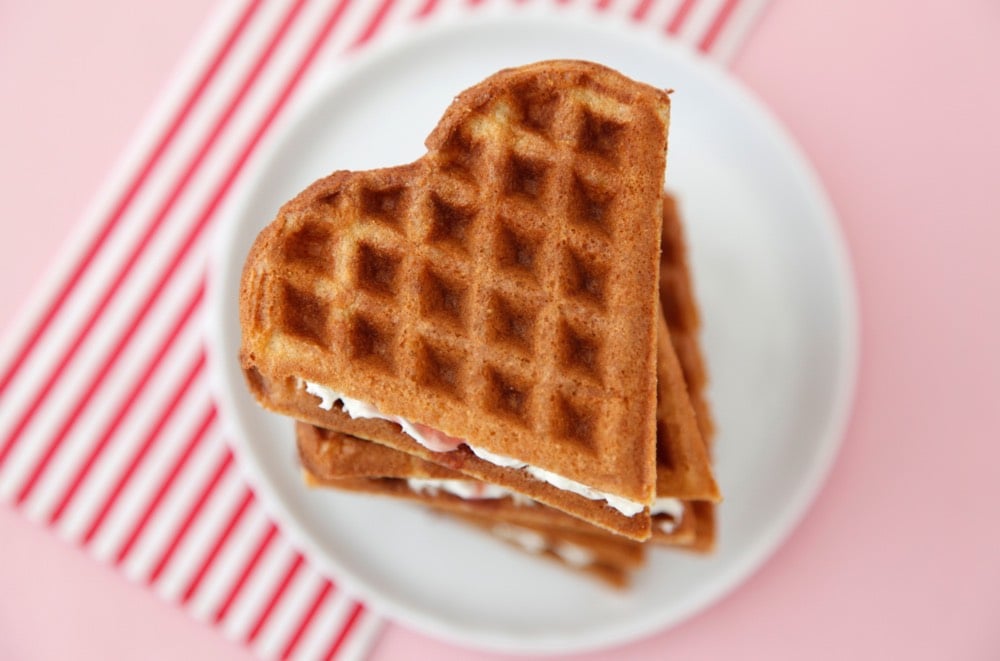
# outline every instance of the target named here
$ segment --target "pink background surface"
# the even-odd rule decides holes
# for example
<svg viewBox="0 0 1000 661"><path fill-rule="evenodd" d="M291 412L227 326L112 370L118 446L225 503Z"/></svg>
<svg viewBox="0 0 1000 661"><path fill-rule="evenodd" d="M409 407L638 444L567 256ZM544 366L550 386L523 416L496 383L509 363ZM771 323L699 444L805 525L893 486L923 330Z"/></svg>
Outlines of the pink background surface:
<svg viewBox="0 0 1000 661"><path fill-rule="evenodd" d="M767 102L813 160L838 210L854 261L862 314L862 365L852 421L831 477L806 519L767 564L731 596L681 626L624 648L583 658L1000 659L1000 527L996 526L1000 454L1000 250L1000 208L997 199L1000 152L1000 94L1000 4L987 0L941 3L773 0L732 70ZM183 0L140 13L127 1L0 2L0 233L0 318L5 329L53 260L61 241L99 185L207 14L206 2ZM251 654L6 508L0 508L0 659L251 658ZM391 625L373 651L373 660L405 658L468 659L472 654Z"/></svg>

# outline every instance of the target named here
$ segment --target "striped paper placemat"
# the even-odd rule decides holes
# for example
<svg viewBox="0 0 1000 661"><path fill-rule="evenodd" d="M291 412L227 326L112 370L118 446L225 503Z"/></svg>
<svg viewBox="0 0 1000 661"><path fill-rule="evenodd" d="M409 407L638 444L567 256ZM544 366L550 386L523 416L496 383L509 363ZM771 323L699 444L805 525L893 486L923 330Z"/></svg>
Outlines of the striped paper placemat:
<svg viewBox="0 0 1000 661"><path fill-rule="evenodd" d="M208 239L219 212L247 163L276 120L315 77L336 67L340 58L392 33L419 29L432 21L485 11L516 12L545 0L377 0L227 0L218 7L80 223L78 232L0 346L0 498L139 582L267 658L363 658L381 628L381 618L310 565L269 519L235 466L209 389L201 318ZM678 40L724 63L731 57L762 10L766 0L551 0L552 5L630 19L637 28Z"/></svg>

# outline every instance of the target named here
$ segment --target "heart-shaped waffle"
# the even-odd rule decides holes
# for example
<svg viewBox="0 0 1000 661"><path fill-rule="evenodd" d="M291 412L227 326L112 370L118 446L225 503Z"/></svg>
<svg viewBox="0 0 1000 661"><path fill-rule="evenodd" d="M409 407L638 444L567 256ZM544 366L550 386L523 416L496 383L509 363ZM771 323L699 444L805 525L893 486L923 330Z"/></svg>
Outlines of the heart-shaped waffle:
<svg viewBox="0 0 1000 661"><path fill-rule="evenodd" d="M241 291L242 363L251 389L264 406L321 426L339 420L314 393L331 393L364 403L369 409L438 431L466 443L453 451L433 453L434 460L490 481L531 493L537 482L556 481L565 497L536 498L621 533L643 540L650 535L648 507L655 495L656 344L661 201L669 111L668 95L596 64L574 61L551 61L499 72L458 96L427 140L428 153L409 165L362 172L338 172L318 181L287 204L258 238L245 265ZM422 453L415 440L406 440L396 449Z"/></svg>

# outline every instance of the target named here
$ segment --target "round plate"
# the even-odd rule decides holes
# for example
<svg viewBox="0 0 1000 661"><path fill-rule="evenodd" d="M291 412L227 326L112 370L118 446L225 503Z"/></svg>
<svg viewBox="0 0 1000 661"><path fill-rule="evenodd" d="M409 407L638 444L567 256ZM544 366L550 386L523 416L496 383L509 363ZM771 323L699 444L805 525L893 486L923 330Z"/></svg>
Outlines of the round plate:
<svg viewBox="0 0 1000 661"><path fill-rule="evenodd" d="M839 444L854 381L857 348L856 313L852 281L836 218L812 170L784 131L758 101L711 63L626 25L597 24L578 16L507 16L429 27L352 61L308 99L259 155L225 218L211 278L209 333L213 370L222 412L242 464L266 507L312 562L390 617L432 635L475 647L518 652L572 652L620 643L655 631L691 615L739 584L777 548L814 497ZM305 488L297 462L291 421L262 411L247 392L236 359L240 335L237 310L240 269L255 235L283 204L316 178L338 169L356 170L406 163L423 154L423 141L455 94L501 68L557 57L581 58L601 62L649 84L674 89L667 181L679 197L692 253L695 282L704 317L704 342L712 380L710 396L718 423L717 474L727 500L721 508L719 549L707 558L654 547L629 592L620 593L549 562L520 553L491 538L403 502Z"/></svg>

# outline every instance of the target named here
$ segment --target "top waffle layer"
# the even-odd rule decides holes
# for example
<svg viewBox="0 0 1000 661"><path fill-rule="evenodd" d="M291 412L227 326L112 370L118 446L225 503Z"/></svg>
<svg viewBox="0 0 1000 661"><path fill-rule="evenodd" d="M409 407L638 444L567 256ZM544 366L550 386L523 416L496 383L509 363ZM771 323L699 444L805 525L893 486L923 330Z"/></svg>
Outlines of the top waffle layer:
<svg viewBox="0 0 1000 661"><path fill-rule="evenodd" d="M628 499L649 503L654 491L657 285L661 202L669 105L667 94L600 66L576 61L553 61L502 71L458 96L427 140L428 154L408 165L364 172L338 172L318 181L287 204L258 238L245 266L241 293L242 361L252 388L264 405L281 410L266 394L306 379L376 406L380 411L425 424L496 454L512 457Z"/></svg>

